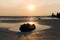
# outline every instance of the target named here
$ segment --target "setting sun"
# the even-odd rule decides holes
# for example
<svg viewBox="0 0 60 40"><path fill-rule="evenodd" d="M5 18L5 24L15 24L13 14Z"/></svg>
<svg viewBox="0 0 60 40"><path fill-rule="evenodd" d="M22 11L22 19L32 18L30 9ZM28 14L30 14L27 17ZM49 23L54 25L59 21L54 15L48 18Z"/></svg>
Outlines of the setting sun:
<svg viewBox="0 0 60 40"><path fill-rule="evenodd" d="M29 5L28 6L28 10L32 10L31 11L35 10L35 6L31 4Z"/></svg>

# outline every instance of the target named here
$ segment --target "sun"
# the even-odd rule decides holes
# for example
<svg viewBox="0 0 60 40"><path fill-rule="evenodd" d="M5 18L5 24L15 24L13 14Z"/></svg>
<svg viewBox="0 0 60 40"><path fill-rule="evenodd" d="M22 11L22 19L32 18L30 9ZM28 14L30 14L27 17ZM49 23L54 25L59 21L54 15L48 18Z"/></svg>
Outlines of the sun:
<svg viewBox="0 0 60 40"><path fill-rule="evenodd" d="M33 4L29 4L28 6L28 10L32 10L31 11L35 10L35 6Z"/></svg>

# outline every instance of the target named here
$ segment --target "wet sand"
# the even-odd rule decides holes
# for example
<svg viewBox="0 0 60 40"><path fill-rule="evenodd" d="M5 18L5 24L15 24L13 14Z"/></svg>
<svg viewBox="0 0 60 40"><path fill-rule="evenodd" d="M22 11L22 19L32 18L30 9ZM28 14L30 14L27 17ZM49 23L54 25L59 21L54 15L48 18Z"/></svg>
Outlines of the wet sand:
<svg viewBox="0 0 60 40"><path fill-rule="evenodd" d="M38 22L39 24L44 25L51 26L51 28L43 30L36 31L30 32L20 32L12 31L6 28L0 28L0 40L60 40L60 19L45 19L43 20L39 20Z"/></svg>

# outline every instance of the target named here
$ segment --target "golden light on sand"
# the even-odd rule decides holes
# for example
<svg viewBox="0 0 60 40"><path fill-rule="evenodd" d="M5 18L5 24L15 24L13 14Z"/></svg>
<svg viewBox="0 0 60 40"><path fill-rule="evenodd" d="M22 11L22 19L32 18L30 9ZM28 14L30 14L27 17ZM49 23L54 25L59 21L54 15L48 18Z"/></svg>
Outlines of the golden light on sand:
<svg viewBox="0 0 60 40"><path fill-rule="evenodd" d="M29 24L35 24L33 22L29 22Z"/></svg>
<svg viewBox="0 0 60 40"><path fill-rule="evenodd" d="M28 10L32 10L31 11L35 10L35 6L33 4L29 4L28 6Z"/></svg>

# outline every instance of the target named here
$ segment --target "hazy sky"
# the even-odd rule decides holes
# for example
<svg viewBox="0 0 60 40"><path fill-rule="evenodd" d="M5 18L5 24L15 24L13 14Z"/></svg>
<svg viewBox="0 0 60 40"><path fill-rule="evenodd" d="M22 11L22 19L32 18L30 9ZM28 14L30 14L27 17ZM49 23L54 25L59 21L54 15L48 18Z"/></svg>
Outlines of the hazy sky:
<svg viewBox="0 0 60 40"><path fill-rule="evenodd" d="M51 15L52 12L55 12L53 13L57 14L55 13L60 11L60 0L0 0L0 16L32 16L30 15L35 16L42 16ZM29 4L33 4L35 6L35 10L34 11L30 11L27 7Z"/></svg>

